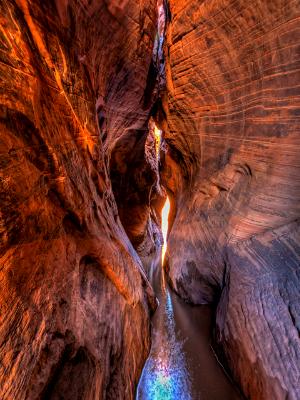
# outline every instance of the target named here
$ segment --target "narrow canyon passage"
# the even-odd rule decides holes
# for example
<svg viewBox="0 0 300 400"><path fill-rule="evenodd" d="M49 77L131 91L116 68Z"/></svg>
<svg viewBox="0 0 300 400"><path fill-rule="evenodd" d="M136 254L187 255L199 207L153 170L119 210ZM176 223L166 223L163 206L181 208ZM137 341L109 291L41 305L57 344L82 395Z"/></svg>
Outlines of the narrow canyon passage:
<svg viewBox="0 0 300 400"><path fill-rule="evenodd" d="M243 396L250 400L300 400L300 55L300 0L0 0L0 400L134 400L234 400ZM167 196L170 201L170 226L163 270L160 253L162 243L161 214ZM235 388L214 356L211 343L217 348Z"/></svg>
<svg viewBox="0 0 300 400"><path fill-rule="evenodd" d="M152 319L152 345L150 354L143 371L137 390L136 400L236 400L241 399L233 385L226 376L222 368L218 362L211 348L211 334L212 312L210 306L192 306L187 304L171 291L162 275L161 260L159 255L153 265L152 278L152 283L159 302L159 306Z"/></svg>
<svg viewBox="0 0 300 400"><path fill-rule="evenodd" d="M136 400L236 400L241 399L233 385L229 380L211 348L213 315L212 306L191 306L179 298L168 286L162 266L167 245L166 241L168 226L167 222L170 203L168 197L162 211L162 230L164 241L162 248L158 250L151 264L149 274L151 283L159 302L159 306L152 319L152 347L144 368L137 390Z"/></svg>

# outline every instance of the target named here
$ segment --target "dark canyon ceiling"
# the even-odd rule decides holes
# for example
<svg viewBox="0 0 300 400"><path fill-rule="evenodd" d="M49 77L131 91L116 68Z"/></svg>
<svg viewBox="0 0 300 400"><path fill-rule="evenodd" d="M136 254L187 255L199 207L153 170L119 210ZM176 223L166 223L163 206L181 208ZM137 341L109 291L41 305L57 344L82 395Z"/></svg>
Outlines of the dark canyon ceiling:
<svg viewBox="0 0 300 400"><path fill-rule="evenodd" d="M171 200L171 228L165 266L170 285L183 299L193 304L213 304L216 308L215 339L233 377L247 398L254 400L300 400L300 124L300 5L298 0L170 0L168 4L151 0L50 0L0 0L0 309L0 398L4 400L59 399L133 399L137 383L150 348L150 318L157 305L155 295L147 277L147 263L161 243L160 214L167 193ZM164 131L158 163L155 148L154 121Z"/></svg>

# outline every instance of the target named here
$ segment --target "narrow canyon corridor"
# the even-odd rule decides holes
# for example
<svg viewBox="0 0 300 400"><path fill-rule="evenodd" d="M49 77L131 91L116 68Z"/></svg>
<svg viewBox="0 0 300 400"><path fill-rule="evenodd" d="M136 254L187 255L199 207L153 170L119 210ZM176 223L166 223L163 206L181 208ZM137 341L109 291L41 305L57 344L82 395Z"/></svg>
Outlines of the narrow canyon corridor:
<svg viewBox="0 0 300 400"><path fill-rule="evenodd" d="M149 356L145 364L137 389L136 400L198 400L242 400L233 385L225 374L212 349L212 327L213 311L212 307L203 305L197 307L187 304L171 291L163 271L163 264L167 247L168 221L170 210L170 202L168 196L161 211L161 229L163 237L163 244L151 260L149 271L149 278L159 303L158 308L153 316L151 336L152 344Z"/></svg>
<svg viewBox="0 0 300 400"><path fill-rule="evenodd" d="M0 0L0 400L300 400L300 1L294 0Z"/></svg>
<svg viewBox="0 0 300 400"><path fill-rule="evenodd" d="M149 357L145 365L137 390L136 400L237 400L242 399L221 368L211 348L211 333L212 311L210 307L205 305L196 307L187 304L169 289L161 274L161 259L158 255L153 265L152 278L151 282L159 301L159 306L153 317L152 340L152 345Z"/></svg>

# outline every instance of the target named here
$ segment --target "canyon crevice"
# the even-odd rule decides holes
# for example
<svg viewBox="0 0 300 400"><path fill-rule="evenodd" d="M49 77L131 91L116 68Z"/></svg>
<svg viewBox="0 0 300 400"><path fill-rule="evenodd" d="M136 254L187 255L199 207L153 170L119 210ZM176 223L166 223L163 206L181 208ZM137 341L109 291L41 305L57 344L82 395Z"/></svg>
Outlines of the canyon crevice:
<svg viewBox="0 0 300 400"><path fill-rule="evenodd" d="M214 342L219 356L246 398L254 400L300 400L300 139L299 130L300 100L299 29L300 7L296 0L214 0L192 1L74 0L39 1L33 0L1 0L0 5L0 258L0 398L4 400L59 399L133 399L141 372L150 349L150 319L158 304L147 276L149 264L162 244L160 213L167 195L171 202L170 225L165 267L170 286L182 298L193 305L210 304L215 308ZM155 125L163 131L160 147L156 148Z"/></svg>

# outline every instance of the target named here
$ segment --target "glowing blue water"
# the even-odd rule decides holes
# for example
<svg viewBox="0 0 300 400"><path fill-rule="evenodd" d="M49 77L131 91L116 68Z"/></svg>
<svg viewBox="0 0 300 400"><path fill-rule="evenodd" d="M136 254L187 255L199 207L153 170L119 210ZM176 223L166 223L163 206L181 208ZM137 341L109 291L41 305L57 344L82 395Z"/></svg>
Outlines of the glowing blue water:
<svg viewBox="0 0 300 400"><path fill-rule="evenodd" d="M161 268L161 254L157 254L157 257L152 259L149 270L149 277L159 301L159 306L152 319L152 345L149 357L144 367L137 390L136 400L241 400L241 398L227 378L215 357L211 347L212 309L208 306L201 306L193 307L187 304L168 288Z"/></svg>
<svg viewBox="0 0 300 400"><path fill-rule="evenodd" d="M138 389L137 400L191 400L189 375L186 365L185 354L183 350L183 342L176 337L173 307L171 297L168 291L162 296L160 307L164 307L164 312L160 312L158 323L159 328L157 332L153 332L153 342L150 356L145 365Z"/></svg>

